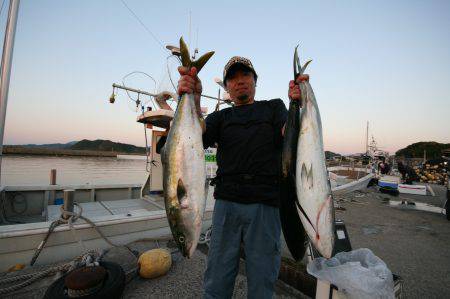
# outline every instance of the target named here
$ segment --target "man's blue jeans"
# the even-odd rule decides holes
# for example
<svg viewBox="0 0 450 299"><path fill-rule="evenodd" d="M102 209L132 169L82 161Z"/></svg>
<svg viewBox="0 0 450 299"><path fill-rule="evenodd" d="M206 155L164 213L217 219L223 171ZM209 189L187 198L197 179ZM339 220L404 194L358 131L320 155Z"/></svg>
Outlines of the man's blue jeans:
<svg viewBox="0 0 450 299"><path fill-rule="evenodd" d="M278 208L262 204L243 204L222 200L216 200L214 209L211 240L208 256L207 268L205 273L204 284L205 291L204 298L232 298L236 276L238 272L240 256L240 243L244 243L247 282L248 288L248 298L272 298L274 290L274 285L278 277L280 265L280 238L281 226Z"/></svg>

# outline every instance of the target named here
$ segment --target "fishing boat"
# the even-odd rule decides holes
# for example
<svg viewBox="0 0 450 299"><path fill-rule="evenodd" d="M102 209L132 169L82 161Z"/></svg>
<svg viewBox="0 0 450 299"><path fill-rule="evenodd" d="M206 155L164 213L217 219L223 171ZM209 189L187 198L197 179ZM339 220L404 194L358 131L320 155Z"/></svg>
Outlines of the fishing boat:
<svg viewBox="0 0 450 299"><path fill-rule="evenodd" d="M0 226L0 271L4 271L16 264L29 264L37 249L45 238L53 222L61 218L61 204L51 204L54 197L57 201L63 196L65 190L74 190L73 198L79 204L75 206L74 211L88 218L96 227L82 219L77 219L73 224L73 228L67 223L60 225L54 229L44 248L36 261L36 265L43 264L48 264L70 259L89 250L111 248L108 240L115 245L124 245L139 239L150 238L156 239L172 235L168 224L162 195L154 194L140 197L141 185L84 185L50 186L4 186L1 191L3 207L2 220L3 225ZM205 230L210 226L214 202L211 189L208 195L203 225Z"/></svg>
<svg viewBox="0 0 450 299"><path fill-rule="evenodd" d="M71 259L87 251L95 249L104 249L146 238L158 239L171 236L162 194L162 169L160 156L156 151L156 143L164 134L164 130L152 130L151 152L147 153L147 164L152 166L143 184L75 185L58 185L55 180L48 185L30 186L0 186L0 273L17 264L49 264ZM15 31L19 5L19 1L13 0L10 5L1 65L0 97L0 153L3 148L3 136ZM173 111L161 109L154 111L149 110L146 115L143 108L142 113L138 119L147 129L158 125L164 129L165 126L156 120L166 114L165 125L173 116ZM205 230L210 227L214 202L213 195L213 187L209 187L206 198L203 226ZM209 149L206 153L208 177L215 176L214 161L214 150ZM131 158L122 156L117 159L127 159ZM139 96L143 91L136 90ZM152 98L158 95L149 94Z"/></svg>
<svg viewBox="0 0 450 299"><path fill-rule="evenodd" d="M372 173L370 168L366 168L346 166L334 166L327 168L329 173L330 182L332 189L332 193L335 195L343 195L357 190L361 190L367 187L370 181L376 174Z"/></svg>

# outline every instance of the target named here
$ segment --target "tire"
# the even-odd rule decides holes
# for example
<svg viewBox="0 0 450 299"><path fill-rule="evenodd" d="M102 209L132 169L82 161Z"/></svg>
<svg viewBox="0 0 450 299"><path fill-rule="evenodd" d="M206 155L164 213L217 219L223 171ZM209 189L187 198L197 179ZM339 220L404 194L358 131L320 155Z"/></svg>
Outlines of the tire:
<svg viewBox="0 0 450 299"><path fill-rule="evenodd" d="M122 268L117 264L109 262L100 262L100 265L105 268L107 272L107 276L101 289L95 293L88 296L76 297L82 299L92 299L96 298L101 299L117 299L121 298L125 285L125 274ZM43 298L48 299L66 299L70 298L66 293L66 288L64 284L64 279L70 273L66 273L65 275L61 277L52 284L47 290Z"/></svg>
<svg viewBox="0 0 450 299"><path fill-rule="evenodd" d="M398 189L393 188L388 186L383 186L385 187L380 187L379 190L382 194L383 193L388 194L392 196L398 196L399 194L399 193Z"/></svg>

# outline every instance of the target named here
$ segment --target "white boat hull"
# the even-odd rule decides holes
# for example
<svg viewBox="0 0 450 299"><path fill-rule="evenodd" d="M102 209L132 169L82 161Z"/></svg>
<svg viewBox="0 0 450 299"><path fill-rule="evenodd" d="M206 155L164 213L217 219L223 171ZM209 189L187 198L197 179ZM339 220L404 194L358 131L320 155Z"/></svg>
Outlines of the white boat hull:
<svg viewBox="0 0 450 299"><path fill-rule="evenodd" d="M110 197L114 200L105 200L106 194L113 194L114 189L102 195L102 200L86 201L80 204L83 209L82 215L88 217L109 240L116 245L124 245L137 240L146 238L155 239L173 238L172 237L161 196L130 199L119 199ZM44 239L53 220L59 219L59 205L49 205L41 212L46 214L47 221L21 224L0 225L0 272L6 271L11 267L17 264L29 265L37 247ZM35 265L50 264L71 259L89 250L100 249L106 249L111 247L90 224L81 219L77 219L74 223L72 231L68 224L60 225L54 230L37 259ZM204 214L203 229L207 229L211 224L214 201L212 197L213 188L210 188ZM26 199L29 191L29 198L31 202L37 201L42 205L42 196L30 190L21 190ZM39 190L43 194L49 190ZM34 204L28 205L34 210Z"/></svg>
<svg viewBox="0 0 450 299"><path fill-rule="evenodd" d="M124 245L143 238L172 238L165 211L152 211L139 215L126 217L122 215L102 216L103 219L92 219L105 236L116 245ZM74 226L76 232L74 234L67 225L58 226L49 239L36 262L36 265L53 263L71 259L89 250L98 249L106 249L111 247L90 225L79 219ZM16 264L21 263L28 265L36 249L44 238L51 222L39 223L1 226L0 239L0 271L5 271ZM212 206L205 211L204 230L211 225L212 211ZM82 241L82 246L79 241L80 237Z"/></svg>
<svg viewBox="0 0 450 299"><path fill-rule="evenodd" d="M329 167L327 171L331 172L339 170L351 170L358 171L366 173L366 175L361 178L357 180L352 181L342 185L332 187L332 191L333 195L341 195L349 193L354 191L361 190L366 188L369 182L374 176L374 174L369 172L369 170L365 168L355 168L340 166L336 166L334 167Z"/></svg>

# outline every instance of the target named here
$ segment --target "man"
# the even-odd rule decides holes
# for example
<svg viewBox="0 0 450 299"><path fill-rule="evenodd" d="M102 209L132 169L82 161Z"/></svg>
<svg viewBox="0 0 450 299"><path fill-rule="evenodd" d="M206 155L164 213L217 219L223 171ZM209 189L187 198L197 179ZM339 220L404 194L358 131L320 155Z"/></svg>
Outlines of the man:
<svg viewBox="0 0 450 299"><path fill-rule="evenodd" d="M280 238L281 226L279 216L279 192L278 179L280 175L282 138L288 111L281 99L266 101L255 101L255 91L257 75L250 60L237 56L230 59L224 68L223 82L235 106L211 113L206 119L203 128L203 142L205 148L217 144L217 162L218 166L214 196L216 200L213 217L212 232L207 264L204 281L204 298L231 298L239 265L241 242L244 246L249 298L272 298L274 290L274 285L278 277L280 262ZM180 66L179 71L181 76L178 87L178 94L195 93L197 112L201 118L200 99L202 87L195 68L189 69ZM289 85L289 99L301 101L299 85L291 81ZM297 82L308 80L307 74L297 78Z"/></svg>
<svg viewBox="0 0 450 299"><path fill-rule="evenodd" d="M398 169L402 176L402 179L406 185L407 184L412 185L414 181L418 181L418 177L414 170L411 167L407 165L404 165L401 161L397 163Z"/></svg>

